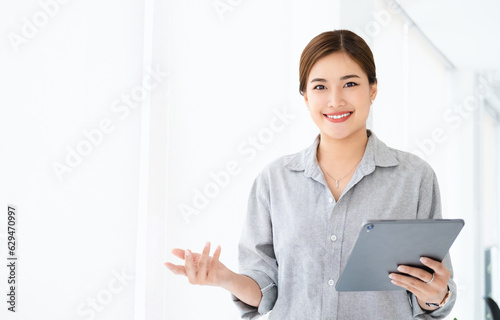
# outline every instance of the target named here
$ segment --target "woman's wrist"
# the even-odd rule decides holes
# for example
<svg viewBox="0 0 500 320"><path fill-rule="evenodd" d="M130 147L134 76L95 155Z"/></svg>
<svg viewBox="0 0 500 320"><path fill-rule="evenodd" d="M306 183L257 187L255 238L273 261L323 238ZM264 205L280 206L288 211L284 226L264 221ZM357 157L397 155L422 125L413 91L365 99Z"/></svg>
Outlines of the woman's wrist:
<svg viewBox="0 0 500 320"><path fill-rule="evenodd" d="M426 305L426 302L424 302L417 297L418 305L419 303L420 308L426 311L433 311L438 309L440 307L430 306Z"/></svg>
<svg viewBox="0 0 500 320"><path fill-rule="evenodd" d="M232 271L229 268L225 270L227 270L227 274L226 274L222 277L220 282L218 285L218 286L231 292L233 291L231 290L234 286L234 283L237 281L236 278L238 275L238 274Z"/></svg>
<svg viewBox="0 0 500 320"><path fill-rule="evenodd" d="M442 307L447 301L449 299L450 293L449 287L447 287L447 289L443 291L442 297L440 299L436 299L436 301L424 301L420 300L417 296L417 300L420 306L423 310L429 311L433 311L438 309Z"/></svg>
<svg viewBox="0 0 500 320"><path fill-rule="evenodd" d="M236 273L228 269L229 273L220 284L220 287L225 289L230 292L239 299L249 305L257 307L259 306L262 296L260 288L256 281L249 277L241 274Z"/></svg>

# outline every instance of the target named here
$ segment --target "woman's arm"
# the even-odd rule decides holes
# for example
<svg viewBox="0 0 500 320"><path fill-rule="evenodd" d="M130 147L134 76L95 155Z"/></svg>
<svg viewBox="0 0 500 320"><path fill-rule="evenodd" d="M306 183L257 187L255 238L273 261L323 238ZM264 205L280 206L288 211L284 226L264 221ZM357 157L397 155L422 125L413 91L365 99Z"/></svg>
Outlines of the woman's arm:
<svg viewBox="0 0 500 320"><path fill-rule="evenodd" d="M259 286L254 280L247 276L238 274L232 271L219 261L221 250L220 246L217 247L212 257L210 257L210 244L208 241L202 253L203 254L193 253L189 250L173 249L172 253L185 261L185 265L175 265L169 262L165 263L166 267L175 274L180 275L185 275L188 279L189 283L196 285L204 285L217 286L226 289L239 299L249 305L258 307L262 298L262 294Z"/></svg>

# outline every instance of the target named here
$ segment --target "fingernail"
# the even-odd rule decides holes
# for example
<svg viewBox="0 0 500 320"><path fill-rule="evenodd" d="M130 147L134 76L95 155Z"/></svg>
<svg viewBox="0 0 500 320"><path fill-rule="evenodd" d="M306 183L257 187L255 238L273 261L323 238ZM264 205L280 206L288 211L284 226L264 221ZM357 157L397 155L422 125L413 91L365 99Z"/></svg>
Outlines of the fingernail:
<svg viewBox="0 0 500 320"><path fill-rule="evenodd" d="M398 266L397 270L401 272L404 272L405 271L405 267L401 266Z"/></svg>
<svg viewBox="0 0 500 320"><path fill-rule="evenodd" d="M188 258L191 254L192 253L188 250L185 250L185 254Z"/></svg>
<svg viewBox="0 0 500 320"><path fill-rule="evenodd" d="M420 258L420 261L425 264L426 263L428 262L428 259L424 257Z"/></svg>
<svg viewBox="0 0 500 320"><path fill-rule="evenodd" d="M205 245L205 247L207 247L211 244L210 243L208 240Z"/></svg>
<svg viewBox="0 0 500 320"><path fill-rule="evenodd" d="M393 274L389 274L389 278L392 279L394 278Z"/></svg>

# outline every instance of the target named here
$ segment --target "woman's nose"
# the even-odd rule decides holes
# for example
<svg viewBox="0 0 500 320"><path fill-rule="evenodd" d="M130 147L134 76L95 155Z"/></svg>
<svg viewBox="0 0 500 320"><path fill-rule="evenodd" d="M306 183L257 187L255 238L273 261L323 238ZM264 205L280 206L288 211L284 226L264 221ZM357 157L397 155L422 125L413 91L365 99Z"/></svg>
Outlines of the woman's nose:
<svg viewBox="0 0 500 320"><path fill-rule="evenodd" d="M343 106L345 103L342 90L341 88L334 88L336 89L332 89L329 95L328 106L331 107L336 107Z"/></svg>

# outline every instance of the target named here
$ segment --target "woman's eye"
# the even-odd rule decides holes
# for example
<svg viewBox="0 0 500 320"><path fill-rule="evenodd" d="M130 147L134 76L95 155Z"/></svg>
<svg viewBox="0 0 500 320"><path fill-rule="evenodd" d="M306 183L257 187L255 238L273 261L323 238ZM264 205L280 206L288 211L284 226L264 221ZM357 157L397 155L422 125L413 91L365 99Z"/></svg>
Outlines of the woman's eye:
<svg viewBox="0 0 500 320"><path fill-rule="evenodd" d="M344 87L352 87L357 85L357 84L353 82L349 82L345 84Z"/></svg>
<svg viewBox="0 0 500 320"><path fill-rule="evenodd" d="M318 85L314 87L314 89L321 90L325 89L325 86L323 85Z"/></svg>

